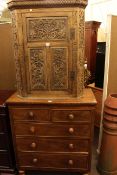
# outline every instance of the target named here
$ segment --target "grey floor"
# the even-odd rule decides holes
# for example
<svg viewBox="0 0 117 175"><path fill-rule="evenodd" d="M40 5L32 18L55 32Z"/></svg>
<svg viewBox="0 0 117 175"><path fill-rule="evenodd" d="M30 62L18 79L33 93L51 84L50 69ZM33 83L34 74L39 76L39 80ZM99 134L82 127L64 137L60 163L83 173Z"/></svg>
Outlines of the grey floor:
<svg viewBox="0 0 117 175"><path fill-rule="evenodd" d="M98 157L97 156L98 141L99 139L99 128L95 128L94 131L94 135L93 148L92 163L91 167L91 171L90 175L99 175L99 174L96 168L97 164ZM41 173L36 173L36 175L57 175L61 175L61 173L53 173L55 172L51 173L47 173L46 171L46 173L42 172L44 173L39 172ZM78 175L78 173L62 173L62 175ZM12 174L4 173L0 173L0 175L10 175ZM35 175L33 172L32 174L29 175Z"/></svg>

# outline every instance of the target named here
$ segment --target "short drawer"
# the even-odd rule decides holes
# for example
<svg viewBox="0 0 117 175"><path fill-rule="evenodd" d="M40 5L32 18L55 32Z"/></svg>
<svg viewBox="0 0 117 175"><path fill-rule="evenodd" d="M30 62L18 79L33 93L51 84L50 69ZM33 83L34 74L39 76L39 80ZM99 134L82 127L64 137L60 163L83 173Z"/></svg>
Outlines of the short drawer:
<svg viewBox="0 0 117 175"><path fill-rule="evenodd" d="M18 137L16 140L17 147L18 151L35 151L44 152L42 151L47 152L86 152L86 154L89 150L89 140L81 139L71 139L71 140L66 138L62 139L64 138L59 139L53 138L55 139L49 138L45 138L47 139L41 138L37 138L29 137L31 138L23 137Z"/></svg>
<svg viewBox="0 0 117 175"><path fill-rule="evenodd" d="M79 137L77 136L86 137L90 137L91 130L90 125L86 124L79 124L75 125L71 124L70 125L58 124L51 124L35 123L31 122L31 123L26 122L20 123L21 122L16 122L14 123L15 133L17 135L27 135L44 136L53 136L58 137L56 136L63 137L67 136L70 137L74 137L72 136Z"/></svg>
<svg viewBox="0 0 117 175"><path fill-rule="evenodd" d="M25 120L31 121L46 122L50 120L49 113L50 112L46 109L40 109L24 108L13 108L15 109L11 109L11 114L14 120L21 120L25 121L23 120L27 121Z"/></svg>
<svg viewBox="0 0 117 175"><path fill-rule="evenodd" d="M44 168L56 169L54 168L62 169L72 169L87 170L88 168L88 155L78 154L48 154L30 153L19 153L19 159L20 167L31 167L35 169Z"/></svg>
<svg viewBox="0 0 117 175"><path fill-rule="evenodd" d="M53 123L54 122L91 122L91 111L87 111L79 110L81 111L77 110L53 110L52 112L51 110L51 115Z"/></svg>

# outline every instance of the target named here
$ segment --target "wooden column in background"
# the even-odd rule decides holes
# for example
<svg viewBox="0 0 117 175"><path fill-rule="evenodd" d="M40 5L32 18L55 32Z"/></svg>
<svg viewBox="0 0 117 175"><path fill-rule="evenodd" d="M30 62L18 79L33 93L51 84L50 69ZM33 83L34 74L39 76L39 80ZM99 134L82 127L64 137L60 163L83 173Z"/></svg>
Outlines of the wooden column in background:
<svg viewBox="0 0 117 175"><path fill-rule="evenodd" d="M96 56L97 40L97 35L98 29L101 23L96 21L89 21L85 22L85 58L87 61L88 69L90 70L91 74L91 84L94 81L95 77L95 72L96 60Z"/></svg>

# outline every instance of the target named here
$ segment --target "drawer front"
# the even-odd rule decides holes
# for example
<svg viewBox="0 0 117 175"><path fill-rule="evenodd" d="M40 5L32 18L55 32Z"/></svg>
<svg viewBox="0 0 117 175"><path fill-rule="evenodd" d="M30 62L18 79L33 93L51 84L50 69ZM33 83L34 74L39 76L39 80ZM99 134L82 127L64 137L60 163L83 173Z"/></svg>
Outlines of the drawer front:
<svg viewBox="0 0 117 175"><path fill-rule="evenodd" d="M2 133L6 132L6 123L5 118L6 116L5 115L1 115L0 118L0 133Z"/></svg>
<svg viewBox="0 0 117 175"><path fill-rule="evenodd" d="M79 136L84 137L90 137L91 129L90 130L90 125L86 124L81 124L83 125L79 124L75 125L69 124L71 125L49 124L44 124L30 123L24 122L26 123L15 122L14 126L15 130L15 134L18 135L27 135L44 136L53 136L57 137L58 136L63 137L67 136L70 137L76 136L75 137Z"/></svg>
<svg viewBox="0 0 117 175"><path fill-rule="evenodd" d="M0 150L4 150L8 149L7 145L8 146L7 138L6 134L0 134Z"/></svg>
<svg viewBox="0 0 117 175"><path fill-rule="evenodd" d="M54 122L91 122L91 113L90 111L86 111L70 110L53 110L51 113L53 123Z"/></svg>
<svg viewBox="0 0 117 175"><path fill-rule="evenodd" d="M8 168L10 164L9 157L8 153L6 152L0 152L0 167L4 167Z"/></svg>
<svg viewBox="0 0 117 175"><path fill-rule="evenodd" d="M62 139L57 139L45 138L47 139L41 138L32 138L34 137L30 138L25 137L23 138L17 138L16 141L17 147L19 152L20 151L35 151L44 152L42 151L47 152L88 152L89 150L89 142L88 140L80 139L76 139L78 140L74 139L70 140L65 138L64 139L60 138Z"/></svg>
<svg viewBox="0 0 117 175"><path fill-rule="evenodd" d="M46 109L40 109L24 108L13 108L15 109L11 109L11 113L14 120L24 120L22 121L26 120L31 121L46 122L50 120L49 113L50 112Z"/></svg>
<svg viewBox="0 0 117 175"><path fill-rule="evenodd" d="M63 169L72 169L87 170L88 168L88 155L68 154L44 154L32 153L34 154L28 153L19 153L19 159L20 167L34 167L35 169L42 168L49 168L56 169L54 168Z"/></svg>

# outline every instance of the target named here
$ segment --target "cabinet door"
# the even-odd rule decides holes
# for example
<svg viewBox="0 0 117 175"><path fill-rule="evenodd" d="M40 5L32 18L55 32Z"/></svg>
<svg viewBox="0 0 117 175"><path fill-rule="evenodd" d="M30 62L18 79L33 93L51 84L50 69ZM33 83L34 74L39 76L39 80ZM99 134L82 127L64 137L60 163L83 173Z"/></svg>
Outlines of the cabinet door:
<svg viewBox="0 0 117 175"><path fill-rule="evenodd" d="M70 33L72 21L72 13L70 12L61 12L57 11L56 13L49 11L48 10L47 14L42 12L40 13L35 13L37 12L23 14L23 23L24 41L25 45L26 71L28 88L29 92L38 91L64 91L71 92L72 82L73 80L70 75L71 74L73 73L72 68L72 42L70 39Z"/></svg>

